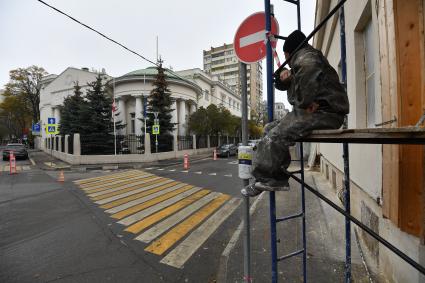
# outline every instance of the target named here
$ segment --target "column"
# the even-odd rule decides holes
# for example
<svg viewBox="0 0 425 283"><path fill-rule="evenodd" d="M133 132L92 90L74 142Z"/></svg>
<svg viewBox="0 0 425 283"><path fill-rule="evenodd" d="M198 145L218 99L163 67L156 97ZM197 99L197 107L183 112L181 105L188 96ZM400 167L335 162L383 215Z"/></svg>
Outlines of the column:
<svg viewBox="0 0 425 283"><path fill-rule="evenodd" d="M186 103L184 100L180 100L179 103L179 114L178 119L179 119L178 123L179 123L178 127L179 135L182 136L186 135Z"/></svg>
<svg viewBox="0 0 425 283"><path fill-rule="evenodd" d="M119 119L116 121L121 121L122 126L127 124L126 117L126 105L125 101L123 97L120 97L118 101L118 112L119 114L117 118ZM121 130L120 129L120 134L126 134L126 128L129 126L127 125L126 127Z"/></svg>
<svg viewBox="0 0 425 283"><path fill-rule="evenodd" d="M174 127L173 134L179 134L177 133L178 127L178 116L177 103L173 98L171 108L172 109L174 110L170 113L172 114L171 123L173 123Z"/></svg>
<svg viewBox="0 0 425 283"><path fill-rule="evenodd" d="M65 135L64 139L65 138L64 144L65 150L64 148L64 153L68 154L69 152L69 136L71 135Z"/></svg>
<svg viewBox="0 0 425 283"><path fill-rule="evenodd" d="M142 135L142 127L143 123L141 119L143 118L143 112L142 114L143 109L142 100L142 96L140 95L135 97L136 101L135 106L135 134L138 135Z"/></svg>
<svg viewBox="0 0 425 283"><path fill-rule="evenodd" d="M80 135L79 133L75 133L73 136L73 155L75 155L80 156L81 154L81 148L80 139Z"/></svg>
<svg viewBox="0 0 425 283"><path fill-rule="evenodd" d="M193 101L193 103L191 103L190 108L190 113L191 115L196 112L197 108L196 109L196 105Z"/></svg>
<svg viewBox="0 0 425 283"><path fill-rule="evenodd" d="M62 152L62 136L58 136L58 151L61 152Z"/></svg>

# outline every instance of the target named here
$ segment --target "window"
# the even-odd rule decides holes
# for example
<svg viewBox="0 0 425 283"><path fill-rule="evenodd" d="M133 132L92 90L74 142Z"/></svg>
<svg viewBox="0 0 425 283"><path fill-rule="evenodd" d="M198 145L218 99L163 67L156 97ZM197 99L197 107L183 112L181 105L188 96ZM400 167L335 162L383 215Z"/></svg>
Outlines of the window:
<svg viewBox="0 0 425 283"><path fill-rule="evenodd" d="M375 60L374 51L374 40L373 31L372 20L369 20L363 32L364 50L365 50L364 59L364 63L366 90L366 121L368 127L374 127L375 123L375 69L374 58Z"/></svg>
<svg viewBox="0 0 425 283"><path fill-rule="evenodd" d="M209 91L208 90L204 90L204 97L206 101L209 101Z"/></svg>
<svg viewBox="0 0 425 283"><path fill-rule="evenodd" d="M135 132L135 113L130 113L131 121L131 134L134 134Z"/></svg>

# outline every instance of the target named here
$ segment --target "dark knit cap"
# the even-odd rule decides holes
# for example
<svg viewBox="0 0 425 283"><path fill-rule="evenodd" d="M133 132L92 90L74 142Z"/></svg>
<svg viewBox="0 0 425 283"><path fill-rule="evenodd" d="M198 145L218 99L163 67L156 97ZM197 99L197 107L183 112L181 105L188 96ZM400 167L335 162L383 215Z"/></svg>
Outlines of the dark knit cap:
<svg viewBox="0 0 425 283"><path fill-rule="evenodd" d="M283 46L283 50L284 52L288 52L290 54L306 39L306 36L301 31L297 30L296 30L290 34L285 41L284 45Z"/></svg>

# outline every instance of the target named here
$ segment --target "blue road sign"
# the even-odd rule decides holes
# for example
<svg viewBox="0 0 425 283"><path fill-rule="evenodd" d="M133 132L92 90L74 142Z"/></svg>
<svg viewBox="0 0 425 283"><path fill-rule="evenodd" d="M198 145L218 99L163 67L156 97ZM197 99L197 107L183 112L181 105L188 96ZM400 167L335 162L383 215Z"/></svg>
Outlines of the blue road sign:
<svg viewBox="0 0 425 283"><path fill-rule="evenodd" d="M38 123L34 124L32 126L32 132L35 133L39 133L40 131L40 124Z"/></svg>
<svg viewBox="0 0 425 283"><path fill-rule="evenodd" d="M56 124L56 119L54 118L50 118L49 116L48 120L48 124Z"/></svg>
<svg viewBox="0 0 425 283"><path fill-rule="evenodd" d="M48 126L48 131L49 133L53 133L56 132L56 127L54 126Z"/></svg>

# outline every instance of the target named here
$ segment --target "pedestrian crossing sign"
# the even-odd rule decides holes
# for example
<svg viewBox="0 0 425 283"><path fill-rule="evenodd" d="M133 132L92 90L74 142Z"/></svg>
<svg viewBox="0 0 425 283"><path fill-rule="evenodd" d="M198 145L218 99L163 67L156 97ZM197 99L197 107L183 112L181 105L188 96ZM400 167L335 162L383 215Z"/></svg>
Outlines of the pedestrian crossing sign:
<svg viewBox="0 0 425 283"><path fill-rule="evenodd" d="M160 126L158 125L153 125L152 132L152 134L157 135L160 133Z"/></svg>
<svg viewBox="0 0 425 283"><path fill-rule="evenodd" d="M57 134L59 133L58 129L57 124L48 124L45 129L46 129L46 134Z"/></svg>

